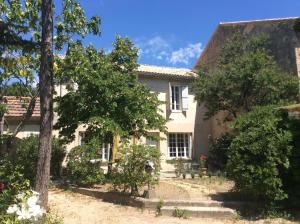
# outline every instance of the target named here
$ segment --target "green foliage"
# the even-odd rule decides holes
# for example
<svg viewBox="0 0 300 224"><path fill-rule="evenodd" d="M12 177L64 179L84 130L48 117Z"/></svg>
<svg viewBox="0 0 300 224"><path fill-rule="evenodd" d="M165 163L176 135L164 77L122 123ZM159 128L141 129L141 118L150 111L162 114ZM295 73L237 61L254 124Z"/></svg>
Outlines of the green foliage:
<svg viewBox="0 0 300 224"><path fill-rule="evenodd" d="M179 218L187 219L188 218L187 215L187 211L185 210L180 209L176 207L173 213L173 216Z"/></svg>
<svg viewBox="0 0 300 224"><path fill-rule="evenodd" d="M290 155L289 159L290 165L289 169L287 171L283 172L282 178L283 180L284 190L288 193L289 197L287 203L287 207L291 207L298 208L300 204L300 194L299 190L300 182L300 122L299 118L298 120L290 119L292 120L286 120L286 122L288 126L288 130L290 130L293 136L293 148Z"/></svg>
<svg viewBox="0 0 300 224"><path fill-rule="evenodd" d="M13 158L12 163L20 165L23 167L23 173L25 178L30 180L32 185L34 184L37 166L38 156L38 148L39 140L38 135L32 135L32 136L19 140L17 143L16 155ZM52 149L50 169L50 174L54 177L60 177L60 174L63 160L66 154L65 147L63 147L59 140L54 138L52 142Z"/></svg>
<svg viewBox="0 0 300 224"><path fill-rule="evenodd" d="M5 103L2 97L5 92L16 95L28 95L34 99L38 93L33 87L36 82L36 76L39 72L40 66L40 48L42 24L41 11L42 5L42 1L30 0L14 0L12 1L0 1L0 8L1 12L0 17L0 52L1 56L0 67L0 116L2 119L3 111L3 107ZM89 34L100 35L99 25L100 27L100 17L94 16L89 19L86 17L83 9L77 0L64 0L59 2L63 5L56 8L53 1L54 20L53 35L54 50L60 50L66 45L76 42L81 42L84 37Z"/></svg>
<svg viewBox="0 0 300 224"><path fill-rule="evenodd" d="M156 216L161 216L162 215L162 211L161 210L165 203L163 200L164 199L160 199L157 205L156 206Z"/></svg>
<svg viewBox="0 0 300 224"><path fill-rule="evenodd" d="M101 161L92 162L91 160L99 159L99 153L100 145L93 141L84 145L73 148L69 153L67 158L66 177L70 181L75 184L85 186L90 186L94 184L101 183L104 181L104 174L101 168Z"/></svg>
<svg viewBox="0 0 300 224"><path fill-rule="evenodd" d="M15 164L10 161L7 157L3 157L1 158L0 159L0 184L5 187L4 188L3 190L0 190L0 218L5 212L6 214L6 209L12 204L13 204L15 199L15 195L24 192L28 191L30 187L30 181L24 177L24 167L18 164Z"/></svg>
<svg viewBox="0 0 300 224"><path fill-rule="evenodd" d="M119 158L116 164L116 168L112 175L112 181L115 187L123 188L124 191L129 190L130 188L131 194L137 194L139 188L144 186L147 184L151 185L157 182L158 180L160 168L160 158L161 154L159 149L152 147L141 145L132 145L128 146L126 145L119 150ZM152 162L154 166L153 172L147 172L145 168L148 162Z"/></svg>
<svg viewBox="0 0 300 224"><path fill-rule="evenodd" d="M127 38L123 39L118 36L111 53L107 54L102 50L98 51L92 46L86 48L79 44L74 44L69 47L65 58L58 63L58 73L60 77L69 79L71 84L75 83L78 87L69 86L70 93L56 99L58 104L57 111L59 118L55 128L60 129L60 134L67 141L73 141L75 130L81 124L87 125L86 136L90 139L95 137L103 140L108 135L118 134L124 137L134 135L137 137L148 135L148 130L158 129L165 132L165 121L158 108L161 103L158 99L156 93L152 93L148 88L138 82L136 73L134 71L137 67L137 50Z"/></svg>
<svg viewBox="0 0 300 224"><path fill-rule="evenodd" d="M61 217L56 213L52 211L50 211L46 214L45 219L45 224L64 224L63 218Z"/></svg>
<svg viewBox="0 0 300 224"><path fill-rule="evenodd" d="M26 86L25 84L17 82L12 83L4 87L2 91L3 95L8 96L20 96L18 97L25 96L29 96L30 98L31 94L32 94L36 92L36 89L34 87L30 86Z"/></svg>
<svg viewBox="0 0 300 224"><path fill-rule="evenodd" d="M175 161L174 168L175 166L175 173L176 177L179 177L186 172L185 169L186 171L185 166L184 159L180 158L178 159L173 160Z"/></svg>
<svg viewBox="0 0 300 224"><path fill-rule="evenodd" d="M297 78L281 70L276 63L269 50L268 39L264 36L259 36L249 37L238 33L226 42L219 58L217 68L213 71L207 71L204 67L194 84L194 89L196 98L199 102L204 103L207 109L206 117L209 118L221 111L227 112L227 116L225 117L225 121L236 117L242 113L251 111L256 106L262 106L272 104L291 102L296 101L299 93L299 82Z"/></svg>
<svg viewBox="0 0 300 224"><path fill-rule="evenodd" d="M209 150L208 158L207 161L209 169L213 171L224 171L226 166L227 160L227 152L230 145L233 139L233 134L227 133L226 133L215 139L210 139Z"/></svg>
<svg viewBox="0 0 300 224"><path fill-rule="evenodd" d="M235 186L236 190L245 193L254 200L265 200L269 202L282 200L288 197L283 188L283 183L281 178L282 172L286 171L290 166L289 158L292 150L292 135L290 131L285 130L285 123L279 111L268 105L268 107L258 107L249 113L239 117L233 125L233 129L236 134L228 150L228 157L227 170L229 177L235 181Z"/></svg>

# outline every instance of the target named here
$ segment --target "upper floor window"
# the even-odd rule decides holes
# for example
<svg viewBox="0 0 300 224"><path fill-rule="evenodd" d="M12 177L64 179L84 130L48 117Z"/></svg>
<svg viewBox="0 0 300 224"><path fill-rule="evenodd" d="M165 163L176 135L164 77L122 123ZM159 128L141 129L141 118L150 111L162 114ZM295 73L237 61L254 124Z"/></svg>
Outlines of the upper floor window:
<svg viewBox="0 0 300 224"><path fill-rule="evenodd" d="M188 109L188 86L172 85L171 84L170 92L171 90L170 99L170 106L172 111L187 111Z"/></svg>

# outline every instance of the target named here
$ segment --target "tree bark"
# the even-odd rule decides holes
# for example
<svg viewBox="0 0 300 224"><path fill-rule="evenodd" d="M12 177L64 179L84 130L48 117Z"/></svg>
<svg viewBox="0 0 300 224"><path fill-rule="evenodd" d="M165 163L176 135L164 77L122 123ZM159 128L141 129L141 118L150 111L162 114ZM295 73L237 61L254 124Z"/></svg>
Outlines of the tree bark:
<svg viewBox="0 0 300 224"><path fill-rule="evenodd" d="M42 0L42 30L41 53L41 61L39 78L40 82L40 99L41 119L40 126L39 147L38 160L36 180L35 186L35 190L40 193L40 201L43 208L47 209L48 199L48 191L50 176L50 169L51 147L52 143L53 111L53 48L52 44L53 30L53 13L52 0Z"/></svg>

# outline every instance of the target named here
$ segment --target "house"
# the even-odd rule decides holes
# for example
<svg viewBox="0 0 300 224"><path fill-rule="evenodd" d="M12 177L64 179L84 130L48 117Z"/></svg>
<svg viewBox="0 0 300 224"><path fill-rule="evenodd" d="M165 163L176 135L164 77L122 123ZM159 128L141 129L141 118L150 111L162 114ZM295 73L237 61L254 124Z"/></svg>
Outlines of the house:
<svg viewBox="0 0 300 224"><path fill-rule="evenodd" d="M150 139L141 138L139 143L158 147L162 153L163 161L171 160L177 158L194 159L199 157L201 153L206 153L208 149L208 137L210 133L207 123L200 117L204 115L198 112L202 110L194 99L194 95L192 91L192 83L196 76L190 69L166 67L155 66L151 65L140 65L137 70L138 77L139 81L149 87L151 91L158 93L158 98L165 103L160 106L163 116L168 119L167 125L168 133L166 134L153 130L150 131L152 135L160 136L163 139L157 142ZM32 120L27 122L23 129L18 135L20 138L25 137L31 134L38 134L39 126L39 112L37 109ZM15 99L15 101L8 101L10 109L6 116L10 116L12 120L16 119L25 113L25 109L21 107L22 99ZM67 151L78 145L84 144L84 136L85 128L81 125L76 131L74 141L67 145ZM67 83L62 82L55 85L55 91L57 95L62 96L67 93ZM103 144L101 156L103 160L109 159L110 144ZM54 124L59 118L54 114ZM53 131L54 136L58 136L58 130ZM18 114L12 112L18 109ZM164 162L161 164L167 166Z"/></svg>
<svg viewBox="0 0 300 224"><path fill-rule="evenodd" d="M239 32L250 37L256 35L263 34L268 36L270 40L270 48L271 52L279 66L285 71L300 78L300 17L294 17L290 18L284 18L260 20L256 20L220 23L217 27L202 53L198 59L194 66L193 70L196 74L203 65L211 72L217 67L218 58L226 41L232 37L237 32ZM224 117L224 113L220 113L210 119L210 129L212 138L216 138L225 131L228 130L228 126L222 122Z"/></svg>
<svg viewBox="0 0 300 224"><path fill-rule="evenodd" d="M11 96L7 96L3 98L8 107L7 106L7 111L5 115L6 124L4 125L4 129L5 133L14 132L14 131L20 123L23 117L23 116L26 112L26 105L28 105L30 100L30 97L21 97ZM39 124L40 120L40 103L39 99L37 99L35 105L31 118L25 122L23 127L20 132L15 136L18 138L24 138L29 136L33 134L39 134L39 130L40 128Z"/></svg>

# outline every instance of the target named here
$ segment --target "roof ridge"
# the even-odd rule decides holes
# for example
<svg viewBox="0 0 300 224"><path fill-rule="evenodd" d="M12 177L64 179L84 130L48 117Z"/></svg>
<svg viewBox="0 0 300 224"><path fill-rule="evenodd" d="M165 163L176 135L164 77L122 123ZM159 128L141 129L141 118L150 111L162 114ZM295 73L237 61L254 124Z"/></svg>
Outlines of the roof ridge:
<svg viewBox="0 0 300 224"><path fill-rule="evenodd" d="M139 64L139 66L137 67L144 66L155 67L162 68L175 69L188 70L192 71L190 70L192 69L179 67L165 66L153 65L149 64Z"/></svg>
<svg viewBox="0 0 300 224"><path fill-rule="evenodd" d="M219 25L228 25L232 24L247 23L263 22L282 21L294 19L300 19L300 17L284 17L282 18L278 18L264 19L248 20L240 21L224 22L220 22Z"/></svg>

